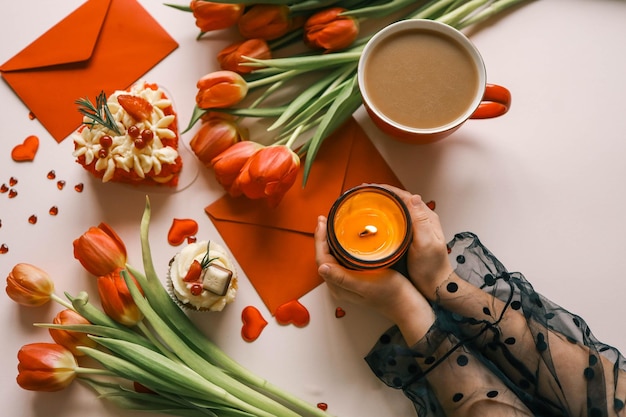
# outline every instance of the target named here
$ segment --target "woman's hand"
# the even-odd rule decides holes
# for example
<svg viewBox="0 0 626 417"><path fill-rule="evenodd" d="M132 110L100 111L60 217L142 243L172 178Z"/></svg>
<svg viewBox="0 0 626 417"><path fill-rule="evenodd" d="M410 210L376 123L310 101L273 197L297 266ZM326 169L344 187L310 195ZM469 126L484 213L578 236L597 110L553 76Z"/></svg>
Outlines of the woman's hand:
<svg viewBox="0 0 626 417"><path fill-rule="evenodd" d="M440 224L438 215L427 206L419 195L414 195L404 190L388 185L381 185L399 196L407 207L410 213L413 231L413 239L408 252L408 269L411 280L424 296L431 301L435 301L437 288L444 283L453 271L448 256L447 244Z"/></svg>
<svg viewBox="0 0 626 417"><path fill-rule="evenodd" d="M385 269L370 271L356 271L347 269L338 264L334 256L330 254L327 242L326 217L320 216L318 220L315 236L316 257L320 275L326 282L331 293L339 299L356 304L368 306L398 325L408 345L418 342L428 330L434 321L434 314L428 302L413 285L411 281L395 270Z"/></svg>

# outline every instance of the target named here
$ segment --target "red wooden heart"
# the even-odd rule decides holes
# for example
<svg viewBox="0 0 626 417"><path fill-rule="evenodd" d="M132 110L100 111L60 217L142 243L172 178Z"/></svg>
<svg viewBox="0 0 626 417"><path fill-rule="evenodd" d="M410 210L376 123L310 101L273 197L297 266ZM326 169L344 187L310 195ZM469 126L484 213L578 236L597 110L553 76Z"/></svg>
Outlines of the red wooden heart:
<svg viewBox="0 0 626 417"><path fill-rule="evenodd" d="M279 324L286 325L291 323L298 327L306 326L309 323L310 317L308 310L297 300L292 300L278 307L275 312L275 317Z"/></svg>
<svg viewBox="0 0 626 417"><path fill-rule="evenodd" d="M180 219L174 218L171 226L168 233L168 241L171 245L176 246L180 245L184 242L186 238L192 237L197 234L198 230L198 224L195 220L189 219Z"/></svg>
<svg viewBox="0 0 626 417"><path fill-rule="evenodd" d="M39 145L39 140L37 136L31 135L26 138L22 144L18 144L12 149L11 156L14 161L19 162L29 161L33 161L37 152Z"/></svg>
<svg viewBox="0 0 626 417"><path fill-rule="evenodd" d="M257 339L260 335L264 328L268 323L263 317L259 310L253 306L246 306L242 312L242 319L243 325L241 331L242 338L247 342L251 342Z"/></svg>
<svg viewBox="0 0 626 417"><path fill-rule="evenodd" d="M337 318L341 318L345 316L346 312L341 307L337 307L335 311L335 317Z"/></svg>

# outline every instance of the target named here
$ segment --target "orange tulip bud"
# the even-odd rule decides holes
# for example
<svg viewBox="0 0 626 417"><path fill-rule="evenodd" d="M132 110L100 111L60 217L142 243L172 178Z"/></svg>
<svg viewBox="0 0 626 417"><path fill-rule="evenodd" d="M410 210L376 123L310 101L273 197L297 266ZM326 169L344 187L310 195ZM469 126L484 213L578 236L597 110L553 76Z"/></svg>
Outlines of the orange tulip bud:
<svg viewBox="0 0 626 417"><path fill-rule="evenodd" d="M32 307L41 306L49 301L54 290L54 283L46 272L35 266L21 262L13 267L6 280L6 294L13 300L21 305Z"/></svg>
<svg viewBox="0 0 626 417"><path fill-rule="evenodd" d="M250 7L241 17L238 22L239 33L246 39L257 39L271 40L279 38L289 32L293 27L293 23L287 6L283 5L256 4Z"/></svg>
<svg viewBox="0 0 626 417"><path fill-rule="evenodd" d="M218 62L222 70L228 70L236 72L240 74L247 74L259 68L240 64L248 62L245 57L260 59L271 59L272 55L269 47L266 41L261 39L249 39L228 46L218 53L217 58Z"/></svg>
<svg viewBox="0 0 626 417"><path fill-rule="evenodd" d="M107 315L119 323L130 327L135 325L143 319L143 315L135 303L132 297L124 279L121 275L122 268L118 269L97 279L97 284L102 307ZM132 277L136 284L136 279Z"/></svg>
<svg viewBox="0 0 626 417"><path fill-rule="evenodd" d="M238 73L231 71L217 71L208 74L201 78L197 84L198 92L196 96L196 102L199 108L203 109L216 108L224 108L229 107L238 103L246 96L248 89L246 81Z"/></svg>
<svg viewBox="0 0 626 417"><path fill-rule="evenodd" d="M211 167L211 161L218 155L236 143L242 140L245 134L245 129L239 127L235 121L217 117L213 117L203 123L199 130L190 141L190 145L192 150L198 159L207 167Z"/></svg>
<svg viewBox="0 0 626 417"><path fill-rule="evenodd" d="M299 170L300 162L299 156L285 145L268 146L260 150L250 157L242 169L240 174L233 185L233 188L240 190L242 194L251 199L266 198L271 206L276 206L295 182Z"/></svg>
<svg viewBox="0 0 626 417"><path fill-rule="evenodd" d="M58 344L46 343L34 343L23 346L18 353L18 371L17 382L20 387L27 390L52 392L62 390L72 382L76 376L75 370L78 366L76 360L70 351Z"/></svg>
<svg viewBox="0 0 626 417"><path fill-rule="evenodd" d="M321 11L311 16L306 22L304 26L304 39L306 44L312 48L323 49L327 51L334 51L346 48L352 44L356 39L359 33L359 25L357 20L349 16L341 16L340 14L346 11L346 9L336 7Z"/></svg>
<svg viewBox="0 0 626 417"><path fill-rule="evenodd" d="M241 16L245 8L243 4L228 4L199 0L192 0L190 3L190 8L196 20L196 26L200 29L201 33L204 33L216 30L225 29L235 25Z"/></svg>
<svg viewBox="0 0 626 417"><path fill-rule="evenodd" d="M95 341L90 338L87 333L51 328L50 327L49 332L53 340L60 345L71 351L74 356L84 356L84 353L77 349L78 346L94 347L97 345ZM73 310L69 309L61 310L54 318L52 323L57 324L64 325L85 324L90 324L89 321Z"/></svg>
<svg viewBox="0 0 626 417"><path fill-rule="evenodd" d="M263 146L256 142L248 141L243 141L235 144L224 151L210 162L214 170L217 181L233 196L239 195L236 191L232 189L232 185L249 158L262 148Z"/></svg>
<svg viewBox="0 0 626 417"><path fill-rule="evenodd" d="M94 275L99 276L105 275L118 268L125 267L127 259L126 247L121 239L111 227L105 223L101 223L96 227L92 227L80 237L73 242L74 252L74 256L88 272Z"/></svg>

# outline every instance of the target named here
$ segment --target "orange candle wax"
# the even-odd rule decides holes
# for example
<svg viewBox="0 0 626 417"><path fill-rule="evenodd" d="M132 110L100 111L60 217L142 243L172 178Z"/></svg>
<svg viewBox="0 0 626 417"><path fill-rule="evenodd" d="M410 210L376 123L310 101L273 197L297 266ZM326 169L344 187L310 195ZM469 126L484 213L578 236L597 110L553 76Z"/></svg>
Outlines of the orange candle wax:
<svg viewBox="0 0 626 417"><path fill-rule="evenodd" d="M348 267L356 269L368 269L384 267L392 264L402 256L408 247L410 239L410 223L407 209L397 196L384 188L377 186L362 186L350 190L337 200L330 213L328 225L329 243L331 250L341 263Z"/></svg>

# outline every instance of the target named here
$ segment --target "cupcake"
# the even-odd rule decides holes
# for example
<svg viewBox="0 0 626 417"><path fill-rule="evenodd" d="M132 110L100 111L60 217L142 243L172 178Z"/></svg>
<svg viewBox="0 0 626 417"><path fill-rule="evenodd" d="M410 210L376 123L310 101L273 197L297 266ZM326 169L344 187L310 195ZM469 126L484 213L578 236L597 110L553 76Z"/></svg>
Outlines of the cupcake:
<svg viewBox="0 0 626 417"><path fill-rule="evenodd" d="M183 163L178 151L179 147L179 137L177 125L177 116L171 101L158 85L139 82L127 90L116 91L107 98L103 92L97 99L95 105L86 99L78 100L81 106L79 110L84 116L82 126L72 135L74 142L74 156L77 162L94 176L105 182L114 182L144 185L177 186Z"/></svg>
<svg viewBox="0 0 626 417"><path fill-rule="evenodd" d="M189 244L173 257L169 264L168 279L169 288L172 296L182 307L199 311L222 311L225 305L234 301L237 290L237 280L235 268L224 247L214 242L201 241Z"/></svg>

